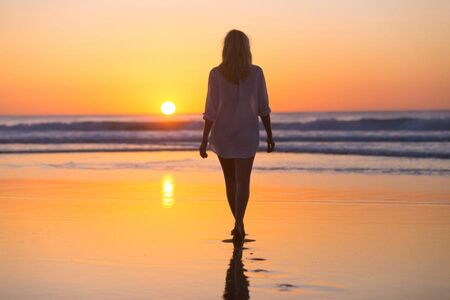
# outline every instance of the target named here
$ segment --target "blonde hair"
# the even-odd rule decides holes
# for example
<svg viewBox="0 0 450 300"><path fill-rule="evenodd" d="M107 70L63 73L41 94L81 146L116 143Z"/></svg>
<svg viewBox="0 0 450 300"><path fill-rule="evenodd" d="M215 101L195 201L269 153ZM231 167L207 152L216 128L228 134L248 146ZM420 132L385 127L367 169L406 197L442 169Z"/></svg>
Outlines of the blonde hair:
<svg viewBox="0 0 450 300"><path fill-rule="evenodd" d="M237 84L247 77L252 61L252 55L250 49L250 42L248 37L241 31L234 29L228 32L224 40L224 44L222 54L222 62L219 66L219 70L224 77L231 82Z"/></svg>

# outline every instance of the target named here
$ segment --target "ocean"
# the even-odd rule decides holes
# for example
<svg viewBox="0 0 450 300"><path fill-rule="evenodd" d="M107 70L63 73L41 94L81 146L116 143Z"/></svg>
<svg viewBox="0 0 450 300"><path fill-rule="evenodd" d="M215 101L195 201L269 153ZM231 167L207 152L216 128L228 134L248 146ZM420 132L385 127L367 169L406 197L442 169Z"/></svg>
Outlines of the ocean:
<svg viewBox="0 0 450 300"><path fill-rule="evenodd" d="M443 175L450 175L450 111L411 111L407 112L364 112L272 113L273 132L276 145L276 152L286 154L285 159L259 167L264 170L311 171L338 171L347 172ZM70 116L0 116L0 154L79 152L174 151L188 151L197 150L201 139L203 123L201 114L194 115L156 116L133 115L111 116L74 115ZM308 164L295 154L328 154L335 158L322 160L318 163ZM265 151L265 133L261 123L261 134L260 151Z"/></svg>
<svg viewBox="0 0 450 300"><path fill-rule="evenodd" d="M450 112L360 112L354 113L272 113L276 149L275 153L265 153L265 133L261 127L261 151L256 155L251 176L251 193L245 216L245 225L249 241L241 248L229 243L234 222L226 197L226 188L218 159L210 151L208 159L202 159L198 152L203 123L201 114L185 116L78 116L0 117L0 299L218 299L233 292L237 299L366 299L449 299L450 255Z"/></svg>

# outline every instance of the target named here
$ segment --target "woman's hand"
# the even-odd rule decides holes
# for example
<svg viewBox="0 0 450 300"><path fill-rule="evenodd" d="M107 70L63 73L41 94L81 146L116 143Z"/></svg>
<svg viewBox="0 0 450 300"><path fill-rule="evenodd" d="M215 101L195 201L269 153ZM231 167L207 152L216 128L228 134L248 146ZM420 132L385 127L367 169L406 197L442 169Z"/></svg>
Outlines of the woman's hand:
<svg viewBox="0 0 450 300"><path fill-rule="evenodd" d="M202 142L199 149L200 156L203 158L207 158L208 156L207 151L206 153L207 146L207 142L203 141Z"/></svg>
<svg viewBox="0 0 450 300"><path fill-rule="evenodd" d="M270 118L270 114L269 114L265 116L261 116L261 119L263 123L264 127L266 131L267 137L267 153L273 152L274 151L275 143L272 136L271 122Z"/></svg>
<svg viewBox="0 0 450 300"><path fill-rule="evenodd" d="M268 137L270 138L267 138L267 151L268 153L273 152L275 147L275 143L272 137Z"/></svg>

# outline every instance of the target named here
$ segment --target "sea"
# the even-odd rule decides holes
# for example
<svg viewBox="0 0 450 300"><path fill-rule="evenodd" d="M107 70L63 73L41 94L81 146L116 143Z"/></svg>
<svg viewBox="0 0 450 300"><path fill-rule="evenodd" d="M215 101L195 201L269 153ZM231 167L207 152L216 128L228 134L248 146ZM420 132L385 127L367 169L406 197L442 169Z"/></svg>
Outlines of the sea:
<svg viewBox="0 0 450 300"><path fill-rule="evenodd" d="M381 112L313 112L271 113L273 133L278 155L285 154L271 164L264 164L258 167L263 170L352 172L450 176L450 111L385 111ZM38 116L0 116L0 155L18 154L88 152L179 151L192 151L198 149L202 134L203 121L201 114L167 116L145 115L64 115ZM266 147L264 127L260 123L260 151L264 152ZM301 158L307 154L317 154L325 159L318 159L316 163Z"/></svg>

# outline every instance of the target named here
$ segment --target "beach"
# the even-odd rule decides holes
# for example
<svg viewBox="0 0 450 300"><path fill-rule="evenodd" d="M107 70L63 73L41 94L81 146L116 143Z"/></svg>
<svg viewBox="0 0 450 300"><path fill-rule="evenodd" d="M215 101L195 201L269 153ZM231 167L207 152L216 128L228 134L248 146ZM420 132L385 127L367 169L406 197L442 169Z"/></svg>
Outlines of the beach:
<svg viewBox="0 0 450 300"><path fill-rule="evenodd" d="M0 2L0 282L0 300L215 300L450 300L450 1L179 1L97 1L38 1L6 0Z"/></svg>
<svg viewBox="0 0 450 300"><path fill-rule="evenodd" d="M226 200L222 174L216 158L212 152L207 160L202 160L195 151L157 152L29 154L0 155L0 299L219 299L226 295L227 299L279 299L445 299L450 296L450 198L449 179L448 175L400 173L381 165L379 172L350 170L341 163L363 160L368 164L378 165L367 157L314 154L258 153L255 161L249 205L245 219L249 242L242 251L233 252L233 244L222 241L229 239L233 221ZM328 160L334 162L334 169L278 170L272 166L291 161L302 165L321 166ZM448 160L439 160L435 163L443 169L448 167Z"/></svg>

